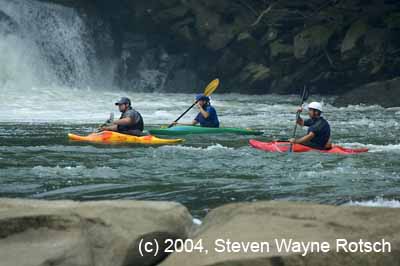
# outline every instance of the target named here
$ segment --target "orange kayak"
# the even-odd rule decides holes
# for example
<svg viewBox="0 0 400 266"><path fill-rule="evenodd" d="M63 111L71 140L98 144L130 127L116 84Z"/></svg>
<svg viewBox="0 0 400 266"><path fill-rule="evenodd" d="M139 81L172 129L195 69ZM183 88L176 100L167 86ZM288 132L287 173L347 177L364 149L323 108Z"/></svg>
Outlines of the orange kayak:
<svg viewBox="0 0 400 266"><path fill-rule="evenodd" d="M93 133L87 136L81 136L73 134L68 134L68 138L73 141L77 141L97 143L103 143L107 144L118 143L126 143L133 144L131 143L144 144L154 145L167 144L172 144L179 143L185 141L182 139L162 139L151 135L147 136L143 136L139 137L130 135L122 134L117 132L107 131L97 133Z"/></svg>

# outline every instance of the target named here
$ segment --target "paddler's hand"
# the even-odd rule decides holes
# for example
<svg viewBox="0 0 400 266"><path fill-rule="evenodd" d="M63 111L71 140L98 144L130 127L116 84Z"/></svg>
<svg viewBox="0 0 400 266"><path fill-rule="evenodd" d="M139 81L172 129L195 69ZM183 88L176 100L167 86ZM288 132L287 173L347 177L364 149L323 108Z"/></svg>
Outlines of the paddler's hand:
<svg viewBox="0 0 400 266"><path fill-rule="evenodd" d="M290 141L289 142L292 144L296 144L296 139L292 138L288 140Z"/></svg>
<svg viewBox="0 0 400 266"><path fill-rule="evenodd" d="M175 126L176 125L178 125L178 122L177 122L173 121L175 122L170 123Z"/></svg>
<svg viewBox="0 0 400 266"><path fill-rule="evenodd" d="M201 108L203 107L199 104L201 103L197 103L196 105L199 110L203 109Z"/></svg>
<svg viewBox="0 0 400 266"><path fill-rule="evenodd" d="M298 107L297 113L302 113L303 112L303 108L301 106L299 109Z"/></svg>
<svg viewBox="0 0 400 266"><path fill-rule="evenodd" d="M100 129L100 131L106 131L110 130L110 127L108 126L101 126Z"/></svg>

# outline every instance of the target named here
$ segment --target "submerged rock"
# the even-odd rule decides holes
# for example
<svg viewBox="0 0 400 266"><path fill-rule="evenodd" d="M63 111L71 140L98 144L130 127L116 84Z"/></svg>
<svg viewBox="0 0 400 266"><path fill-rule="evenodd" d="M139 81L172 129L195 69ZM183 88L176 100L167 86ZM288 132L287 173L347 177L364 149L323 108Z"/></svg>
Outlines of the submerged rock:
<svg viewBox="0 0 400 266"><path fill-rule="evenodd" d="M186 208L177 203L157 202L111 201L104 201L80 203L69 201L42 201L1 199L0 204L0 266L28 266L51 265L55 266L64 265L84 266L153 265L165 258L166 254L162 250L166 247L160 246L161 252L156 256L144 253L143 258L139 252L139 243L142 238L150 240L157 239L162 243L165 238L186 238L192 225L192 219Z"/></svg>
<svg viewBox="0 0 400 266"><path fill-rule="evenodd" d="M177 253L170 256L160 265L165 266L211 266L222 265L236 266L293 265L322 265L326 266L335 265L365 265L384 266L399 265L400 257L400 225L398 221L400 217L400 210L396 209L356 207L340 207L284 202L258 202L252 203L232 204L215 209L206 218L202 226L193 238L195 244L201 239L204 247L208 252ZM288 244L291 238L293 242L313 243L326 243L330 248L328 252L310 252L305 255L303 247L298 253L294 249L279 251L278 245L285 240ZM361 251L363 247L356 245L359 249L354 252L346 252L344 242L338 242L338 238L353 243L363 242L390 243L379 246L384 246L386 252L378 253ZM390 244L391 252L388 252Z"/></svg>

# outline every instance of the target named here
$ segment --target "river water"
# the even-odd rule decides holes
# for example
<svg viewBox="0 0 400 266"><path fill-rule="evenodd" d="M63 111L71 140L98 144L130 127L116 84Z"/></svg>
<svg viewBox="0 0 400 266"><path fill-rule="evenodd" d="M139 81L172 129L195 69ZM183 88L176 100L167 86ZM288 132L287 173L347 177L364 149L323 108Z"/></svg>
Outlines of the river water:
<svg viewBox="0 0 400 266"><path fill-rule="evenodd" d="M352 106L344 108L337 108L331 105L332 98L312 96L313 100L324 100L327 109L325 116L331 123L334 143L354 147L366 146L371 149L369 153L349 156L314 153L298 154L270 154L249 148L248 137L231 135L201 136L187 136L185 144L162 146L114 145L98 145L69 142L66 134L70 132L88 135L113 112L118 115L113 102L121 96L129 96L143 115L148 129L167 124L179 115L192 101L192 95L182 94L149 94L119 91L61 88L35 88L21 91L2 88L0 102L0 196L42 199L63 199L86 200L115 199L162 200L177 201L186 205L195 216L202 217L212 208L230 202L266 200L297 200L338 205L343 204L353 204L397 206L400 198L400 143L398 135L400 128L400 108L385 109L378 106ZM265 134L257 139L266 140L288 138L292 130L298 96L249 96L233 94L229 95L214 95L212 100L219 113L222 126L250 128L264 130ZM191 112L184 120L190 121L196 112ZM298 135L303 134L306 130L300 129Z"/></svg>

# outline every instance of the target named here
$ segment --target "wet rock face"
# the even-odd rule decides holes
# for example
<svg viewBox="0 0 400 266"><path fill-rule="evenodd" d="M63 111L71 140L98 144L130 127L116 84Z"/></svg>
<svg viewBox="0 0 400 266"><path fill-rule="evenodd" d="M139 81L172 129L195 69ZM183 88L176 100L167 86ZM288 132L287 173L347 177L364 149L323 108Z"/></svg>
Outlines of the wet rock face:
<svg viewBox="0 0 400 266"><path fill-rule="evenodd" d="M368 105L379 105L385 107L396 107L400 106L400 78L396 78L391 80L380 82L372 82L350 91L340 96L336 99L335 104L340 106L344 106L356 103L360 103Z"/></svg>
<svg viewBox="0 0 400 266"><path fill-rule="evenodd" d="M263 93L294 93L305 84L313 86L316 93L327 94L339 94L371 82L391 79L400 75L400 55L398 51L400 47L400 1L324 1L320 0L306 1L271 0L265 1L192 0L134 1L123 0L116 2L102 0L94 1L82 1L74 2L81 3L82 10L91 6L95 13L109 23L115 43L115 52L119 60L119 78L121 86L137 90L152 90L190 92L215 77L222 78L220 92ZM158 81L153 84L137 83L138 77L143 76L143 65L149 64L149 57L152 57L150 69ZM255 65L262 66L270 70L268 75L255 75L248 69ZM177 76L169 73L183 73L183 69L190 72L190 78L183 82L177 81ZM146 43L145 47L132 46L132 35L141 36L140 41ZM150 56L149 54L167 54L169 61L160 56ZM51 1L71 5L70 1ZM177 89L173 86L182 83Z"/></svg>
<svg viewBox="0 0 400 266"><path fill-rule="evenodd" d="M307 58L311 58L321 53L326 47L335 30L331 25L331 27L327 26L317 25L306 29L297 35L295 36L294 43L294 54L297 59Z"/></svg>
<svg viewBox="0 0 400 266"><path fill-rule="evenodd" d="M319 94L339 94L349 89L374 80L385 79L399 74L394 70L388 75L387 68L394 63L385 60L390 52L388 48L397 46L395 38L390 39L384 36L392 36L397 27L397 10L400 6L392 3L373 1L366 3L355 1L341 1L326 3L326 1L264 1L264 3L249 1L245 3L238 1L188 1L176 3L177 6L186 6L185 20L191 22L180 24L178 18L173 24L184 25L185 29L180 28L180 32L185 31L187 45L197 47L194 51L204 50L215 56L218 68L208 67L209 72L220 76L230 90L246 93L293 93L303 84L312 85ZM245 74L251 65L261 65L271 70L269 75L255 75ZM157 21L163 21L167 25L168 21L165 17ZM227 61L231 63L224 68L222 64ZM156 11L152 15L159 18ZM180 27L173 27L172 34L176 29Z"/></svg>
<svg viewBox="0 0 400 266"><path fill-rule="evenodd" d="M45 265L62 266L124 266L131 265L150 266L154 265L169 266L185 266L238 265L242 266L287 265L325 265L329 266L346 265L394 266L399 265L400 253L399 247L400 241L399 209L342 206L338 207L292 202L267 202L239 203L222 206L211 211L200 226L193 226L191 217L186 208L177 203L128 201L102 201L81 203L69 201L40 201L17 199L0 199L0 257L2 266L41 266ZM173 254L161 252L166 248L163 244L165 239L179 239L188 242ZM145 242L158 240L160 251L157 256L145 252L142 245L143 257L139 247L142 238ZM361 243L375 243L374 250L366 251L368 247ZM290 242L302 243L300 248Z"/></svg>
<svg viewBox="0 0 400 266"><path fill-rule="evenodd" d="M68 201L55 201L51 202L1 199L0 204L0 257L2 266L74 265L78 266L141 265L154 265L165 258L167 254L162 252L156 257L151 254L140 255L138 247L141 239L157 239L162 243L164 239L186 238L192 225L192 219L186 208L178 204L162 202L104 201L85 203L80 203Z"/></svg>

